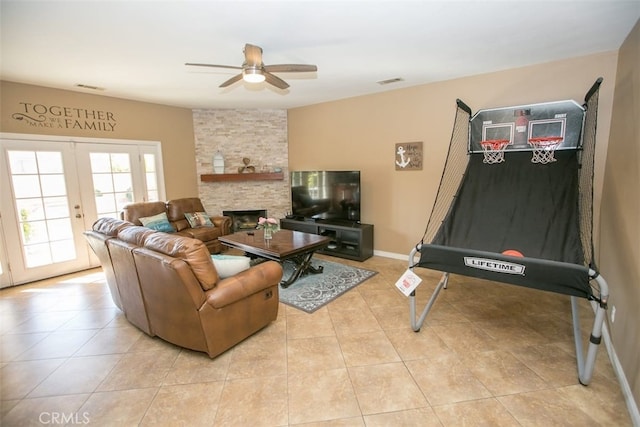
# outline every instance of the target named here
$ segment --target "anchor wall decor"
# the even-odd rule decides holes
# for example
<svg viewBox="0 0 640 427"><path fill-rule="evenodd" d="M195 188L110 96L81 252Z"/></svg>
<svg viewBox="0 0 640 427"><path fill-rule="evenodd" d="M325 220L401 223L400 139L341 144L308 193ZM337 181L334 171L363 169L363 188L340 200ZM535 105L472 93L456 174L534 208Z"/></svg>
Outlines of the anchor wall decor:
<svg viewBox="0 0 640 427"><path fill-rule="evenodd" d="M401 171L404 170L422 170L423 147L423 143L421 142L395 143L395 170Z"/></svg>

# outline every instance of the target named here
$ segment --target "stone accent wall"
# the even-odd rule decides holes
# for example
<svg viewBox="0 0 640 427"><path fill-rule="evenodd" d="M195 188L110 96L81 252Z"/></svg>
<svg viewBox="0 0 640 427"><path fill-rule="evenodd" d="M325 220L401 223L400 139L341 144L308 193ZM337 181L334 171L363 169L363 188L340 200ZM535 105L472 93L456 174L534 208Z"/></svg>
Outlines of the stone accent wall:
<svg viewBox="0 0 640 427"><path fill-rule="evenodd" d="M223 210L243 210L266 209L269 217L283 218L290 209L287 128L287 110L243 110L239 109L219 110L195 109L193 113L196 159L199 195L208 213L214 215L221 214ZM248 157L258 173L264 170L273 171L274 166L282 168L285 178L281 181L200 182L200 174L213 174L213 158L217 150L221 152L225 161L225 173L238 173L238 167L243 166L242 158Z"/></svg>

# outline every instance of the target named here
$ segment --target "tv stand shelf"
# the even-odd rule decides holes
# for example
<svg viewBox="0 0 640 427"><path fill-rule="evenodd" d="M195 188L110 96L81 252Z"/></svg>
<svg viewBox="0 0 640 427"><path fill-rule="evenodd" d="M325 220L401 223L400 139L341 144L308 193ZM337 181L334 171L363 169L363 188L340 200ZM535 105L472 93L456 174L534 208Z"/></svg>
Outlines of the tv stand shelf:
<svg viewBox="0 0 640 427"><path fill-rule="evenodd" d="M329 246L317 252L324 254L359 261L363 261L373 256L373 225L356 223L351 224L341 223L333 223L329 221L297 220L285 218L280 220L280 224L281 228L313 234L323 235L331 239Z"/></svg>

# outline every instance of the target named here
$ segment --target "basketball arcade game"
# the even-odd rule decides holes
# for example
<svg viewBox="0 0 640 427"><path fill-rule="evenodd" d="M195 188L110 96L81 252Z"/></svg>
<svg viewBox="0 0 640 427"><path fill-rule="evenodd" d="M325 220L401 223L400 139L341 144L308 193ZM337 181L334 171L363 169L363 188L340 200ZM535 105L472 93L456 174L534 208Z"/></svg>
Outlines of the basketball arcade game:
<svg viewBox="0 0 640 427"><path fill-rule="evenodd" d="M421 314L417 317L415 289L409 296L412 329L418 332L441 290L447 286L449 274L453 273L568 295L571 299L573 324L579 381L586 386L591 380L607 307L608 285L599 274L593 258L593 179L598 92L602 79L598 79L589 91L582 106L572 100L478 111L473 117L469 107L459 100L448 154L435 202L422 241L409 253L409 269L422 268L442 271L443 275ZM583 352L577 298L585 298L592 302L595 317L585 359Z"/></svg>

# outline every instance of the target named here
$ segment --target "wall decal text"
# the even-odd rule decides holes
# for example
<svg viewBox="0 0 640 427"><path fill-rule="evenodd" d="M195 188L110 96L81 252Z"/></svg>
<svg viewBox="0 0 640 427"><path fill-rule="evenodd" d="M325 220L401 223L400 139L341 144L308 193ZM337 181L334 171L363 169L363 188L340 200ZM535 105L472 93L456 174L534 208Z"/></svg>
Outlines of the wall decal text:
<svg viewBox="0 0 640 427"><path fill-rule="evenodd" d="M114 132L116 125L116 119L113 112L74 107L65 106L37 104L24 102L20 102L18 110L11 115L13 119L22 121L31 127L48 128L58 128L95 131L104 132Z"/></svg>

